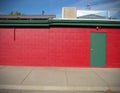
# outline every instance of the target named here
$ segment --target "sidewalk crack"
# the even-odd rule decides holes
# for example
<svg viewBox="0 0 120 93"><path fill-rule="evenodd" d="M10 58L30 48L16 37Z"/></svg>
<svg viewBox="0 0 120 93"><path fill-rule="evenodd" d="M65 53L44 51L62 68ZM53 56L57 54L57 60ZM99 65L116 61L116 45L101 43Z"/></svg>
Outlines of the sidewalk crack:
<svg viewBox="0 0 120 93"><path fill-rule="evenodd" d="M23 83L31 73L32 72L34 68L33 67L30 71L22 81L20 84L24 84Z"/></svg>
<svg viewBox="0 0 120 93"><path fill-rule="evenodd" d="M104 81L108 88L110 88L110 87L107 81L102 78L96 71L92 70L99 78L100 76L100 80L101 79Z"/></svg>
<svg viewBox="0 0 120 93"><path fill-rule="evenodd" d="M66 86L68 86L68 78L67 71L65 71L66 81Z"/></svg>

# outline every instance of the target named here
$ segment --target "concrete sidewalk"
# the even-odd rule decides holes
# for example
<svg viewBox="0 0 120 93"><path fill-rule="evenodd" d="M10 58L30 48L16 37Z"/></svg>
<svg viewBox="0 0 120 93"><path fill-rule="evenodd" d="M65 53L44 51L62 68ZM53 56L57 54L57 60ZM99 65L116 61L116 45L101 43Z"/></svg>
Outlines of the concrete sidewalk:
<svg viewBox="0 0 120 93"><path fill-rule="evenodd" d="M108 93L120 93L120 68L79 68L71 68L65 67L67 68L61 67L29 67L11 66L0 66L0 93L84 93L103 93L109 91ZM113 92L110 92L111 91Z"/></svg>

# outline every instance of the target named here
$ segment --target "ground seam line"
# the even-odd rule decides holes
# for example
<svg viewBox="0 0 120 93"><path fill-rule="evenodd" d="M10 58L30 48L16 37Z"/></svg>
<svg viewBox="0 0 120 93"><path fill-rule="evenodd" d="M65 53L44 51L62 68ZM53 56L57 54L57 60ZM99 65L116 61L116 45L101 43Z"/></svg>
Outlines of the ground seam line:
<svg viewBox="0 0 120 93"><path fill-rule="evenodd" d="M105 82L109 88L110 88L110 87L107 81L106 81L96 72L92 70L93 72Z"/></svg>
<svg viewBox="0 0 120 93"><path fill-rule="evenodd" d="M68 85L68 80L67 71L65 70L66 82L67 87Z"/></svg>
<svg viewBox="0 0 120 93"><path fill-rule="evenodd" d="M32 68L28 74L26 76L21 82L20 84L24 84L23 83L33 70L35 68Z"/></svg>

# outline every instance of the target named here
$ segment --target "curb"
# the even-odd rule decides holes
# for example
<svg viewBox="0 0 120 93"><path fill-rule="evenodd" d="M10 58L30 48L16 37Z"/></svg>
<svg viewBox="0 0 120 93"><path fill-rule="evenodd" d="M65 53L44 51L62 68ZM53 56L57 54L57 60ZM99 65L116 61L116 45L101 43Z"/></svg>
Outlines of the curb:
<svg viewBox="0 0 120 93"><path fill-rule="evenodd" d="M88 87L74 86L41 86L37 85L39 86L35 85L0 85L0 90L27 90L42 91L87 91L85 92L90 91L102 91L100 92L104 91L104 92L109 90L118 92L119 91L120 93L120 87L109 87L111 88L107 87Z"/></svg>

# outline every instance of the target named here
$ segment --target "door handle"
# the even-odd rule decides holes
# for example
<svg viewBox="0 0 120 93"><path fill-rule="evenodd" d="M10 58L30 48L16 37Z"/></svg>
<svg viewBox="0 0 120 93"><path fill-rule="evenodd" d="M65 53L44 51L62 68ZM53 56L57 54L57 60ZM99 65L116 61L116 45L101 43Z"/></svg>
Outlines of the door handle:
<svg viewBox="0 0 120 93"><path fill-rule="evenodd" d="M92 51L94 51L94 49L89 49Z"/></svg>

